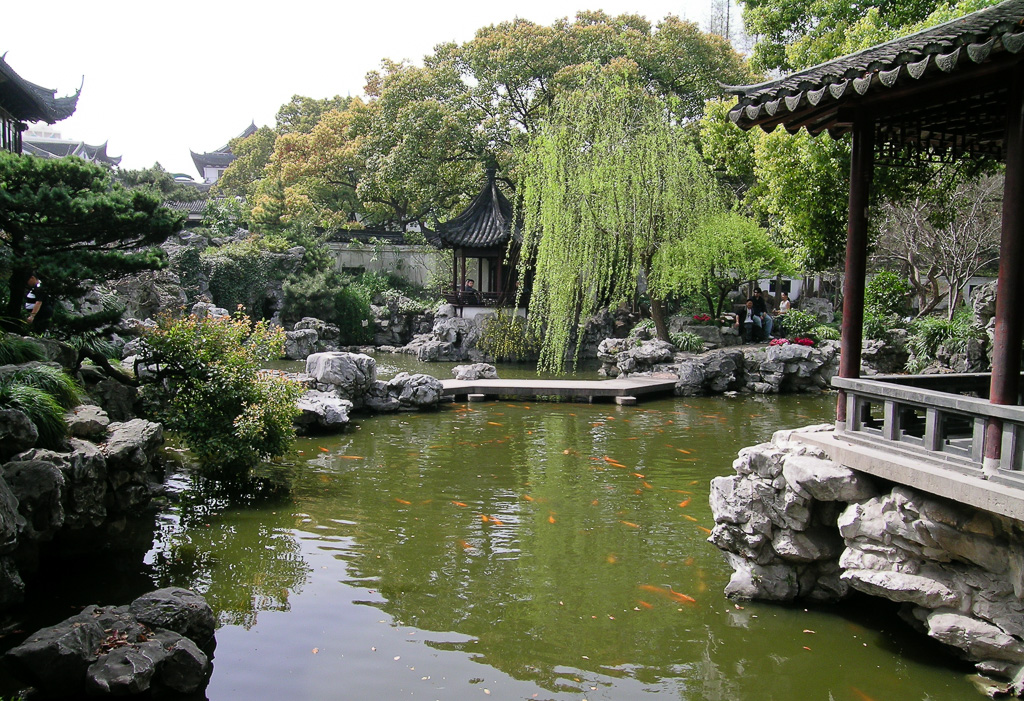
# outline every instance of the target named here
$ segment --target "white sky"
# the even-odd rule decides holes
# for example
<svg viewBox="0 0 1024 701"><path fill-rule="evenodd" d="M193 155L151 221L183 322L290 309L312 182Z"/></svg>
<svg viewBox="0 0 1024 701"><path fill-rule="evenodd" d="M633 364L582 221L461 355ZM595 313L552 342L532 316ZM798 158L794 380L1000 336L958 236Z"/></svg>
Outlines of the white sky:
<svg viewBox="0 0 1024 701"><path fill-rule="evenodd" d="M669 13L704 25L712 0L488 0L441 2L398 0L293 0L262 3L233 0L154 2L147 0L57 0L49 2L5 3L0 34L0 53L23 78L66 95L75 92L84 74L84 86L75 115L54 125L63 137L98 144L109 141L108 154L123 156L122 168L142 168L158 162L170 172L184 172L198 178L188 150L203 153L220 147L251 123L273 126L276 110L296 93L317 98L362 94L365 73L379 67L382 58L419 62L438 42L471 40L478 28L520 16L543 25L583 9L602 9L613 15L634 11L655 23Z"/></svg>

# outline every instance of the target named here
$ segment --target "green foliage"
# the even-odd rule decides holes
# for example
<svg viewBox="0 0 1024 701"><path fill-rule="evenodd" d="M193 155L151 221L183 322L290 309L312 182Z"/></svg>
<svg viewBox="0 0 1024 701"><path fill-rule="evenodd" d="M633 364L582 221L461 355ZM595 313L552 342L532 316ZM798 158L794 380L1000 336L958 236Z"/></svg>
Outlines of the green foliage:
<svg viewBox="0 0 1024 701"><path fill-rule="evenodd" d="M983 330L974 325L973 311L968 306L961 306L951 319L933 316L921 317L911 322L908 343L911 354L907 364L907 371L911 373L919 373L937 358L941 347L949 353L963 353L970 339L984 339L985 335Z"/></svg>
<svg viewBox="0 0 1024 701"><path fill-rule="evenodd" d="M178 276L189 303L194 303L198 300L200 289L200 281L205 269L203 253L197 246L182 246L176 248L169 258L169 267Z"/></svg>
<svg viewBox="0 0 1024 701"><path fill-rule="evenodd" d="M214 303L229 310L243 307L256 318L262 318L264 314L265 292L269 282L284 277L271 254L277 246L274 239L252 235L243 240L232 242L218 248L210 248L201 255L202 263L208 273L210 290Z"/></svg>
<svg viewBox="0 0 1024 701"><path fill-rule="evenodd" d="M477 345L480 350L498 361L519 362L535 359L541 344L539 340L524 318L515 314L514 310L510 311L497 309L494 317L487 320L484 324Z"/></svg>
<svg viewBox="0 0 1024 701"><path fill-rule="evenodd" d="M880 314L865 310L863 324L863 338L886 341L890 340L892 329L901 327L904 323L901 317L893 314Z"/></svg>
<svg viewBox="0 0 1024 701"><path fill-rule="evenodd" d="M219 237L228 236L234 233L239 228L242 215L242 207L239 201L233 197L208 200L203 215L202 225L211 231L211 235Z"/></svg>
<svg viewBox="0 0 1024 701"><path fill-rule="evenodd" d="M686 237L719 203L713 179L681 129L667 121L667 102L645 92L638 83L636 65L617 61L604 68L592 66L573 77L578 87L555 100L549 120L542 124L519 159L523 201L523 259L534 261L534 285L528 322L542 340L539 368L560 372L581 322L605 305L616 305L637 295L637 281L644 278L653 308L663 309L663 301L672 286L656 255L663 246ZM526 269L520 268L521 289Z"/></svg>
<svg viewBox="0 0 1024 701"><path fill-rule="evenodd" d="M810 337L819 340L840 340L841 336L840 329L833 325L820 324L811 330Z"/></svg>
<svg viewBox="0 0 1024 701"><path fill-rule="evenodd" d="M253 325L245 315L238 314L231 318L198 318L194 314L179 320L164 316L146 336L145 363L156 365L158 381L146 388L163 404L162 418L169 428L180 432L191 449L211 468L235 473L246 472L259 460L282 455L288 449L294 436L293 418L297 415L296 401L303 391L300 385L277 375L261 371L262 364L283 355L284 331L261 321Z"/></svg>
<svg viewBox="0 0 1024 701"><path fill-rule="evenodd" d="M153 193L166 202L186 202L202 199L203 195L194 185L175 181L174 177L164 169L159 163L155 163L152 167L138 170L116 170L114 176L116 181L130 189L146 189Z"/></svg>
<svg viewBox="0 0 1024 701"><path fill-rule="evenodd" d="M331 270L300 275L284 283L284 302L281 315L287 320L295 321L307 316L317 318L340 327L342 344L352 345L371 342L373 329L369 322L372 317L370 306L371 294L367 288L355 282L353 278Z"/></svg>
<svg viewBox="0 0 1024 701"><path fill-rule="evenodd" d="M40 361L46 359L38 343L26 338L0 331L0 365L17 364L33 361Z"/></svg>
<svg viewBox="0 0 1024 701"><path fill-rule="evenodd" d="M785 328L788 336L792 338L801 337L812 337L813 331L821 324L817 316L812 313L794 309L785 314Z"/></svg>
<svg viewBox="0 0 1024 701"><path fill-rule="evenodd" d="M16 409L26 414L36 427L39 437L37 445L48 448L58 448L67 436L67 429L64 417L64 412L80 402L82 391L78 384L61 369L47 365L28 365L0 376L0 408Z"/></svg>
<svg viewBox="0 0 1024 701"><path fill-rule="evenodd" d="M679 331L670 334L670 340L680 351L698 353L703 352L704 348L704 339L695 333L687 331Z"/></svg>
<svg viewBox="0 0 1024 701"><path fill-rule="evenodd" d="M901 316L907 312L907 296L911 290L910 283L901 275L891 270L879 270L868 280L865 290L865 314L871 314L879 316Z"/></svg>
<svg viewBox="0 0 1024 701"><path fill-rule="evenodd" d="M789 258L754 221L735 212L724 212L707 218L684 238L665 246L659 251L657 259L666 279L678 290L699 296L704 302L707 313L714 317L721 316L728 293L741 284L767 276L792 275L797 271Z"/></svg>
<svg viewBox="0 0 1024 701"><path fill-rule="evenodd" d="M234 159L218 179L212 190L214 194L222 196L236 196L253 198L256 181L261 178L274 150L277 133L268 127L264 126L248 137L232 139L228 144Z"/></svg>
<svg viewBox="0 0 1024 701"><path fill-rule="evenodd" d="M105 281L143 270L163 267L165 256L157 246L181 227L185 215L168 210L161 205L162 199L148 188L130 190L112 180L111 174L104 168L75 158L59 159L42 159L2 152L0 159L0 257L8 262L10 271L7 281L7 303L3 315L9 320L19 319L26 284L31 272L37 269L46 291L54 301L75 298L84 292L83 280Z"/></svg>

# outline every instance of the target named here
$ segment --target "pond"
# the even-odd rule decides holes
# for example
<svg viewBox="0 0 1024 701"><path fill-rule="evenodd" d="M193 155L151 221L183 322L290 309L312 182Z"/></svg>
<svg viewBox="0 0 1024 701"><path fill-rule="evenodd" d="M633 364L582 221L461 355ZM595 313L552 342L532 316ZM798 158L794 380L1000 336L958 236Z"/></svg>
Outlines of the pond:
<svg viewBox="0 0 1024 701"><path fill-rule="evenodd" d="M92 567L69 574L67 561L50 564L52 574L32 596L30 622L51 623L90 602L123 603L153 586L184 585L205 594L220 619L209 700L255 699L642 699L656 693L679 699L962 699L975 693L965 670L896 618L894 608L862 605L810 608L729 601L721 594L731 572L717 549L705 541L712 523L708 502L709 480L728 472L739 448L767 440L775 429L829 421L835 397L663 399L633 407L513 401L447 405L435 412L361 418L341 436L302 438L279 467L290 479L290 491L238 502L198 489L182 473L171 479L181 496L130 538L131 529L101 553L91 552Z"/></svg>

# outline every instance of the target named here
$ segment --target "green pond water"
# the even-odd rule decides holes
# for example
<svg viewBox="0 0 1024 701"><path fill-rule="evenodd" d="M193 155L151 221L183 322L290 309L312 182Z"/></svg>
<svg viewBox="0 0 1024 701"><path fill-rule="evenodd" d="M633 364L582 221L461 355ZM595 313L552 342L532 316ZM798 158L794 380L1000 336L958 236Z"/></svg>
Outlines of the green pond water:
<svg viewBox="0 0 1024 701"><path fill-rule="evenodd" d="M522 401L451 404L433 412L360 418L341 435L301 438L277 469L287 474L291 490L238 500L204 490L180 472L169 481L180 497L103 548L84 548L79 557L93 566L74 568L74 553L47 567L26 611L25 626L51 624L89 603L123 603L154 586L183 585L205 594L221 621L208 699L649 699L652 694L677 699L788 699L855 700L980 698L961 667L895 617L895 609L858 600L838 608L733 603L721 594L731 572L719 551L705 540L713 524L708 503L709 480L728 473L739 449L768 439L774 430L830 420L835 397L812 397L661 399L631 407ZM402 368L383 358L381 375ZM432 375L449 374L431 364Z"/></svg>

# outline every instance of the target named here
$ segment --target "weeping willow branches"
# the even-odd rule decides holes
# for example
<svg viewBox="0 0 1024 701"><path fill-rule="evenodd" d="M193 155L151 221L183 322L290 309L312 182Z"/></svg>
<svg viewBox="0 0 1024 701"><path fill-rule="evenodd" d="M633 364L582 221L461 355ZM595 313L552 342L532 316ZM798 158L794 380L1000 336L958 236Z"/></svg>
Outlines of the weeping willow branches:
<svg viewBox="0 0 1024 701"><path fill-rule="evenodd" d="M542 340L539 367L559 372L570 355L582 321L604 306L619 304L646 290L660 338L668 339L662 304L667 287L655 254L665 245L683 238L721 205L712 178L680 126L670 122L671 107L664 98L653 96L642 90L634 64L622 60L603 67L587 67L571 78L576 86L558 95L548 120L538 129L518 162L523 198L523 259L533 264L534 283L529 312L530 325Z"/></svg>

